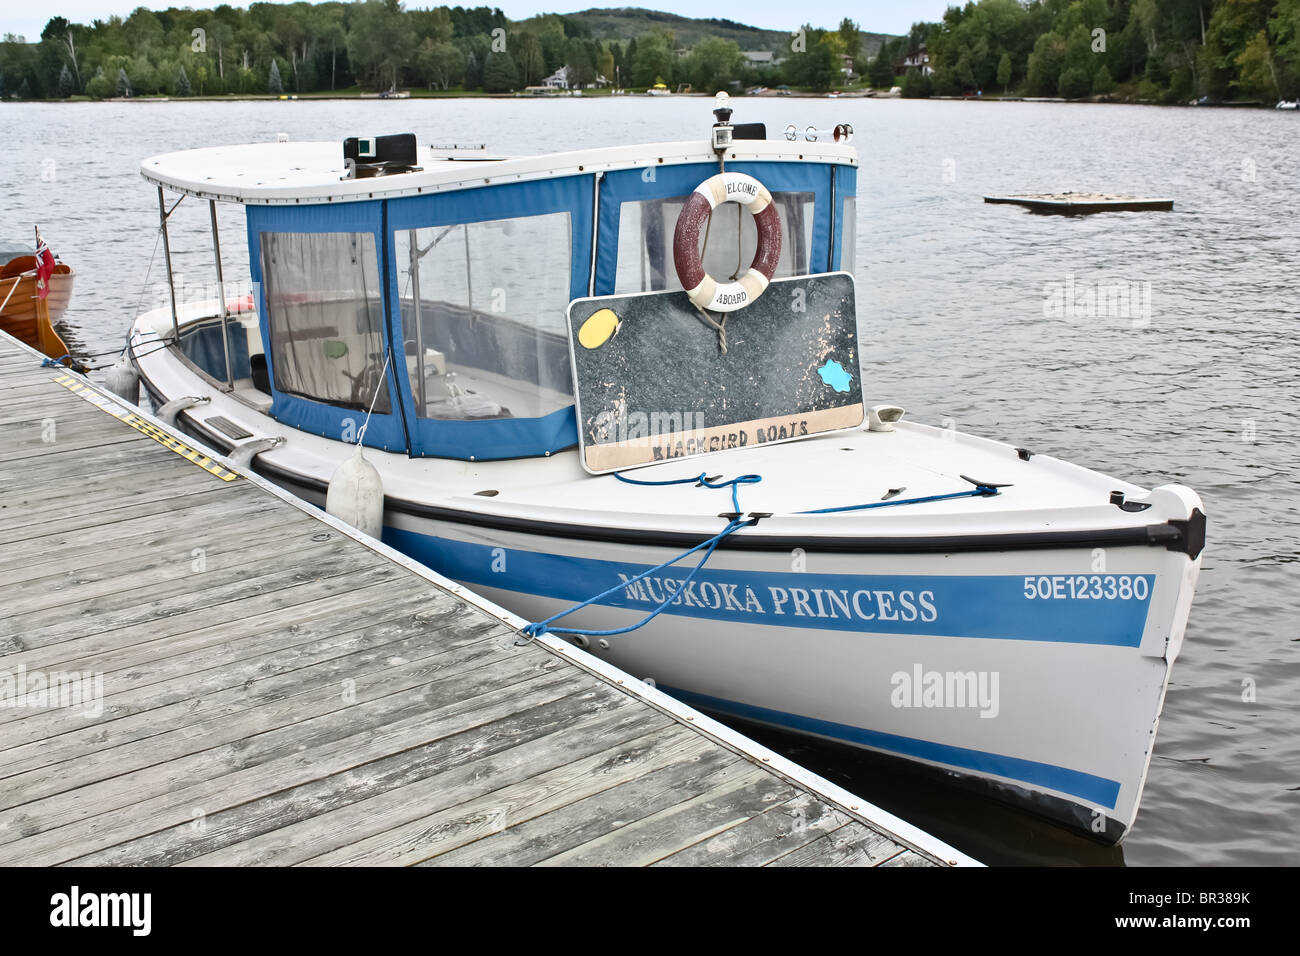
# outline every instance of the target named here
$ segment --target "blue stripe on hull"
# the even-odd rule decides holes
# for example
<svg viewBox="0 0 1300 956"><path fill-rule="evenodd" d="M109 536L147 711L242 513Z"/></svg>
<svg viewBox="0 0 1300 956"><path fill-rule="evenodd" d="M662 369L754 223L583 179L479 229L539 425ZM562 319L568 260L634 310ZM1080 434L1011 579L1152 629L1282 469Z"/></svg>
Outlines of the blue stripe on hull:
<svg viewBox="0 0 1300 956"><path fill-rule="evenodd" d="M876 731L737 702L660 685L664 691L698 708L982 774L995 776L1070 795L1096 806L1114 809L1120 790L1120 782L1080 771L1039 762ZM448 577L468 584L577 602L617 583L619 572L632 576L650 567L475 544L385 527L384 541ZM1016 633L1010 625L997 632L975 615L1003 609L986 599L967 607L956 605L964 620L924 622L913 633L1138 646L1155 577L1147 574L1147 600L1126 602L1133 612L1128 622L1109 620L1110 630L1082 633L1077 628L1098 625L1094 615L1080 623L1079 604L1100 603L1033 599L1041 607L1055 605L1056 617L1065 618L1041 634ZM934 588L936 609L941 611L952 596L977 595L990 588L1001 597L1008 593L1005 583L1014 583L1024 604L1023 576L984 576L974 577L787 574L773 572L706 570L707 581L757 581L749 587L828 587L841 580L851 582L855 590L879 585L897 588L904 580L911 589ZM797 615L755 614L735 616L683 605L672 613L780 626L909 633L908 622L889 622L888 626L865 621L829 621ZM601 603L635 610L644 606L620 595Z"/></svg>
<svg viewBox="0 0 1300 956"><path fill-rule="evenodd" d="M1018 781L1040 788L1066 793L1097 806L1114 809L1120 789L1120 783L1106 778L1049 764L895 735L722 699L657 684L659 689L696 708L897 754Z"/></svg>
<svg viewBox="0 0 1300 956"><path fill-rule="evenodd" d="M1038 578L1021 575L863 575L731 570L705 567L668 614L749 624L838 631L1071 643L1136 648L1141 644L1156 575L1055 575ZM456 581L577 603L644 572L650 565L608 561L476 544L385 526L384 541ZM649 612L671 592L688 571L672 568L601 600L600 605ZM1035 582L1033 598L1026 595L1027 580Z"/></svg>

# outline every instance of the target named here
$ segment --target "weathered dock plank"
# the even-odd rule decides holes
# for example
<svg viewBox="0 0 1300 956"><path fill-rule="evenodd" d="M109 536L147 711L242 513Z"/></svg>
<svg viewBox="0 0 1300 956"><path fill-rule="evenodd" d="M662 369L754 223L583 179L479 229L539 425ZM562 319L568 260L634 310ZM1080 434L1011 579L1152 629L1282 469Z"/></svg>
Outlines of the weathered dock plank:
<svg viewBox="0 0 1300 956"><path fill-rule="evenodd" d="M0 423L0 865L587 865L941 864L973 862L947 846L549 634L524 643L512 616L190 443L143 412L129 424L127 406L103 407L107 397L0 335L0 382L8 399ZM19 681L54 678L56 672L86 675L91 694L61 701L16 696Z"/></svg>

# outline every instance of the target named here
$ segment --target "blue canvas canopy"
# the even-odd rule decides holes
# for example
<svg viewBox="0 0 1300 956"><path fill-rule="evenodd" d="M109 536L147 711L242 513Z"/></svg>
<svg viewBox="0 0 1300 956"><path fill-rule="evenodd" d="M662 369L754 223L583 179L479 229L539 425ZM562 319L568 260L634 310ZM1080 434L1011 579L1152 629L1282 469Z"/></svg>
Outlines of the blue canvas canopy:
<svg viewBox="0 0 1300 956"><path fill-rule="evenodd" d="M361 201L246 206L251 275L259 290L259 315L272 401L270 414L287 425L330 438L353 441L369 413L363 440L367 446L418 456L484 460L546 455L577 444L565 315L568 301L591 294L680 288L670 266L674 206L718 169L713 163L650 166ZM846 203L856 192L856 168L836 163L767 161L727 164L764 182L777 200L790 235L781 274L791 275L853 267L842 259ZM744 231L717 226L708 251L734 263L747 241Z"/></svg>

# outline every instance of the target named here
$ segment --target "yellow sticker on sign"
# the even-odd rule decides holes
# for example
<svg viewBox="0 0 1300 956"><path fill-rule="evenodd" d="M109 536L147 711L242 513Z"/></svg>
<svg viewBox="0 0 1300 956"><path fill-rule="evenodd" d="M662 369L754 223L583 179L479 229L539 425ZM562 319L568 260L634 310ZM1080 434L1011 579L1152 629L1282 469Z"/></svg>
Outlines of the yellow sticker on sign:
<svg viewBox="0 0 1300 956"><path fill-rule="evenodd" d="M618 330L621 323L618 317L611 309L603 308L597 311L588 318L579 329L578 336L579 343L586 349L595 349L606 343Z"/></svg>
<svg viewBox="0 0 1300 956"><path fill-rule="evenodd" d="M54 381L95 406L224 481L231 481L241 477L238 473L230 470L129 409L112 401L75 377L67 374L59 374L54 377Z"/></svg>

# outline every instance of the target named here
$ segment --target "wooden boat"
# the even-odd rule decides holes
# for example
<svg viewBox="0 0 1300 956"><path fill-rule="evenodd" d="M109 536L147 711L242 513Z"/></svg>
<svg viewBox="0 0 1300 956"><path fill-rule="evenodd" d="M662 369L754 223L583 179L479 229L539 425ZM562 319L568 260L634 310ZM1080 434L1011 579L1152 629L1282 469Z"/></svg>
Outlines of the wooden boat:
<svg viewBox="0 0 1300 956"><path fill-rule="evenodd" d="M50 279L50 292L44 300L37 297L36 259L33 254L12 258L0 271L0 302L8 301L0 310L0 329L56 360L69 354L69 349L53 326L66 311L70 303L75 273L66 263L58 262Z"/></svg>

